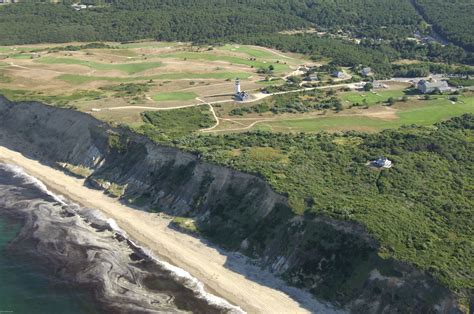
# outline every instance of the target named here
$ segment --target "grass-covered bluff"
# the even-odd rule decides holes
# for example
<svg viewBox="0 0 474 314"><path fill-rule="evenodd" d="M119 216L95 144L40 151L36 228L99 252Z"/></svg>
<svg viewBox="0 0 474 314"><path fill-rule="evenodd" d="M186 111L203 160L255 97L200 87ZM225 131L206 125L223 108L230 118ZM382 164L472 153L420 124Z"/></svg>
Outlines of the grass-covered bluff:
<svg viewBox="0 0 474 314"><path fill-rule="evenodd" d="M294 212L303 215L325 215L339 219L359 221L380 243L379 255L384 258L390 257L413 264L429 273L453 290L465 296L474 288L471 275L474 271L472 256L474 249L474 234L471 223L474 209L473 198L474 175L472 151L474 151L474 115L465 115L431 127L410 126L374 134L351 132L340 134L278 134L263 132L217 136L187 136L174 141L175 146L199 153L203 159L262 176L277 192L287 195ZM381 171L368 167L366 162L383 154L394 162L393 168Z"/></svg>

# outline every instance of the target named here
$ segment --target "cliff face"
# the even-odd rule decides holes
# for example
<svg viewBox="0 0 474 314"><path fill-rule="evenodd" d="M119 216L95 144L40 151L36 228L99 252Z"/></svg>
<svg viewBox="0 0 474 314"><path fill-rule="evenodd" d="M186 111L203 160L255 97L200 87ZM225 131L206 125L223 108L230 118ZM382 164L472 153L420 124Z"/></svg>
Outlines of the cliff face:
<svg viewBox="0 0 474 314"><path fill-rule="evenodd" d="M12 103L0 97L0 145L10 148L54 166L62 165L76 174L81 173L92 186L106 189L109 194L119 196L123 201L142 208L162 211L175 216L185 217L192 221L202 235L225 249L241 252L255 259L259 264L284 278L291 284L308 290L320 298L345 306L354 312L446 312L457 311L451 294L425 275L412 267L395 261L380 259L377 254L377 243L368 236L363 227L354 223L337 221L322 217L295 216L285 197L276 193L259 177L204 162L198 156L173 148L158 145L145 138L121 129L114 129L86 114L74 111L46 106L38 103Z"/></svg>

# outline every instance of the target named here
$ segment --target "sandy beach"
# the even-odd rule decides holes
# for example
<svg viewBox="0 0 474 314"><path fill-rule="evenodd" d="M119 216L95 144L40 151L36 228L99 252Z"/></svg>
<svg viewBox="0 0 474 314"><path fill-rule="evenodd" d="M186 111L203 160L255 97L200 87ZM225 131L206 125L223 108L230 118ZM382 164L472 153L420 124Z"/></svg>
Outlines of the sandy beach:
<svg viewBox="0 0 474 314"><path fill-rule="evenodd" d="M204 244L200 240L189 235L178 232L168 227L170 220L155 214L144 212L122 205L119 201L104 195L101 191L90 189L84 186L84 181L73 177L35 161L27 158L16 152L0 147L0 161L20 166L29 174L39 179L53 191L66 197L75 202L84 206L100 210L107 216L115 220L120 228L139 244L150 249L159 258L185 270L204 283L207 291L224 298L233 304L238 306L249 313L308 313L308 311L285 293L257 283L248 279L243 275L226 268L225 264L227 257L216 250ZM326 312L321 308L314 308L315 312Z"/></svg>

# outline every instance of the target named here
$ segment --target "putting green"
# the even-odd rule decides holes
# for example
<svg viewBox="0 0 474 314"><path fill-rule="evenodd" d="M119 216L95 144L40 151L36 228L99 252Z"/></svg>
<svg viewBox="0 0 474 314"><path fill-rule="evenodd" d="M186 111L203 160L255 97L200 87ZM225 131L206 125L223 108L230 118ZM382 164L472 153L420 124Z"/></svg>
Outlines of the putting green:
<svg viewBox="0 0 474 314"><path fill-rule="evenodd" d="M198 95L193 92L170 92L166 93L160 93L153 96L152 99L159 102L160 101L185 101L195 99Z"/></svg>

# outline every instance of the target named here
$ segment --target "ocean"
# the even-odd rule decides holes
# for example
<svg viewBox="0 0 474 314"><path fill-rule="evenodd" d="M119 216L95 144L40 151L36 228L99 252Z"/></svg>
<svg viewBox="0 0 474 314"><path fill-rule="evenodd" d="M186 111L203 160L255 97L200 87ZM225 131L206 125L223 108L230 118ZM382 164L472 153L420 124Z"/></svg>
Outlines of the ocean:
<svg viewBox="0 0 474 314"><path fill-rule="evenodd" d="M240 309L231 305L223 299L205 292L203 284L186 272L156 258L144 248L137 245L112 221L96 210L79 206L50 191L38 180L28 175L19 167L0 163L0 313L191 313L242 313Z"/></svg>

